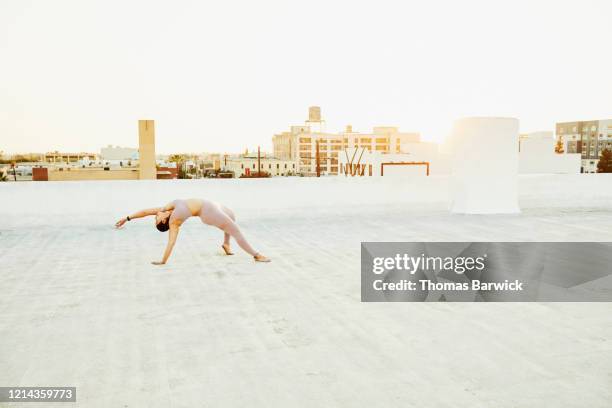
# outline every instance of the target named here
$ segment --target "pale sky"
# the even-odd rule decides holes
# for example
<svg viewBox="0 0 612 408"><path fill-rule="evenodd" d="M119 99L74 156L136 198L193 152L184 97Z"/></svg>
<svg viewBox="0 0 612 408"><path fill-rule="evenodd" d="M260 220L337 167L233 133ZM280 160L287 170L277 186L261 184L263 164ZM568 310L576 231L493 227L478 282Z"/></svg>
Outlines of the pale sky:
<svg viewBox="0 0 612 408"><path fill-rule="evenodd" d="M466 116L518 116L522 132L553 130L556 121L612 118L612 1L471 0L375 1L310 0L306 1L257 0L189 1L48 1L0 0L0 151L15 152L56 150L97 152L106 144L137 147L137 119L155 119L158 153L215 151L236 152L259 145L270 151L272 135L306 119L308 105L320 105L329 131L339 131L349 124L356 130L365 132L378 125L398 126L405 131L420 131L424 139L442 141L455 118Z"/></svg>

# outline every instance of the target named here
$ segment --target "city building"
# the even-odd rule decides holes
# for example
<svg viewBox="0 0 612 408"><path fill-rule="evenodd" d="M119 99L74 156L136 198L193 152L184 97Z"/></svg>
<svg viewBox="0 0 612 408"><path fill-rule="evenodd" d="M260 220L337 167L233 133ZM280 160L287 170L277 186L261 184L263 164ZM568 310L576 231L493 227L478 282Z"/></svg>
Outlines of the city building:
<svg viewBox="0 0 612 408"><path fill-rule="evenodd" d="M217 171L221 169L221 164L222 158L221 154L217 153L203 153L199 158L197 162L198 165L204 174L213 172Z"/></svg>
<svg viewBox="0 0 612 408"><path fill-rule="evenodd" d="M419 133L410 133L400 132L397 127L375 127L371 133L362 133L354 131L351 125L347 126L344 132L330 133L325 131L325 122L321 116L321 111L319 107L309 107L309 116L304 125L296 126L291 126L289 131L283 132L273 136L274 156L282 160L289 160L295 162L297 174L311 176L319 173L323 175L339 175L339 154L346 149L355 148L363 148L371 152L390 153L402 153L402 145L409 143L420 143L420 137Z"/></svg>
<svg viewBox="0 0 612 408"><path fill-rule="evenodd" d="M131 148L116 146L109 145L106 147L101 148L100 157L104 160L138 160L138 148Z"/></svg>
<svg viewBox="0 0 612 408"><path fill-rule="evenodd" d="M178 168L176 167L176 163L166 164L159 164L159 162L158 161L157 170L157 179L177 179L178 177Z"/></svg>
<svg viewBox="0 0 612 408"><path fill-rule="evenodd" d="M259 171L268 173L272 176L287 176L296 175L296 164L294 160L283 160L272 156L268 156L264 153L261 154L258 161L257 153L253 154L246 153L241 155L225 155L221 164L221 170L224 172L233 172L235 177L245 176L249 176Z"/></svg>
<svg viewBox="0 0 612 408"><path fill-rule="evenodd" d="M556 123L556 138L562 142L565 153L577 153L581 154L581 172L588 173L596 173L597 167L602 150L606 149L612 149L612 118L605 120L599 120L564 122Z"/></svg>
<svg viewBox="0 0 612 408"><path fill-rule="evenodd" d="M42 158L45 163L74 163L78 162L83 159L88 160L94 160L98 158L98 154L83 152L77 153L61 152L55 151L45 153Z"/></svg>
<svg viewBox="0 0 612 408"><path fill-rule="evenodd" d="M572 153L560 154L555 152L555 147L556 143L552 131L546 131L542 132L537 132L521 135L519 139L519 174L549 173L563 173L567 174L580 173L581 163L581 155L578 153Z"/></svg>
<svg viewBox="0 0 612 408"><path fill-rule="evenodd" d="M156 167L154 120L139 120L139 138L138 161L133 161L129 159L123 160L114 159L110 160L102 160L94 154L86 153L68 153L52 152L44 154L43 163L33 165L31 171L33 181L60 181L83 180L123 180L158 179L158 171ZM162 170L159 178L176 178L172 170L167 168Z"/></svg>

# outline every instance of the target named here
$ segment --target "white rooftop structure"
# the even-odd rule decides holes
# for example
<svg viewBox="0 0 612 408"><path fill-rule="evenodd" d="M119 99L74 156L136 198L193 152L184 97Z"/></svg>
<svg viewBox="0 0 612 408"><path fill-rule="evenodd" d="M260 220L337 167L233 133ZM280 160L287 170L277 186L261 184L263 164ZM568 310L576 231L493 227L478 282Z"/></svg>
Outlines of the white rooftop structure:
<svg viewBox="0 0 612 408"><path fill-rule="evenodd" d="M581 161L581 153L567 153L559 154L555 152L555 147L556 143L552 131L540 131L526 134L520 138L519 167L520 174L557 173L561 173L576 174L580 173Z"/></svg>
<svg viewBox="0 0 612 408"><path fill-rule="evenodd" d="M486 214L515 213L519 212L517 196L519 121L513 118L478 117L455 120L453 128L451 142L452 155L451 164L451 197L450 210L455 213L474 214Z"/></svg>

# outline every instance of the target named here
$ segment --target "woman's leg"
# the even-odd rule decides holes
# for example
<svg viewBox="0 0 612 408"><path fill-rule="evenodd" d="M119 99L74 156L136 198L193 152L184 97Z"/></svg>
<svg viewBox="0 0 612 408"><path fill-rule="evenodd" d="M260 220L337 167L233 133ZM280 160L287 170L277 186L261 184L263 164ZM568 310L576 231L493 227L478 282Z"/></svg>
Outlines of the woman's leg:
<svg viewBox="0 0 612 408"><path fill-rule="evenodd" d="M226 255L233 255L233 253L230 248L230 234L224 231L224 241L222 245L223 250L225 251ZM228 208L224 206L220 207L224 213L231 218L231 220L235 222L235 216L233 212Z"/></svg>
<svg viewBox="0 0 612 408"><path fill-rule="evenodd" d="M241 232L235 221L235 217L232 211L225 207L205 202L201 212L200 217L205 224L215 226L224 231L224 241L223 248L227 254L232 254L229 250L229 236L233 237L242 249L254 257L256 261L263 262L269 262L270 260L253 249L244 237Z"/></svg>
<svg viewBox="0 0 612 408"><path fill-rule="evenodd" d="M224 225L220 227L224 232L226 236L229 235L234 238L240 247L246 252L253 256L257 255L259 253L253 249L244 237L236 223L232 220L228 220Z"/></svg>

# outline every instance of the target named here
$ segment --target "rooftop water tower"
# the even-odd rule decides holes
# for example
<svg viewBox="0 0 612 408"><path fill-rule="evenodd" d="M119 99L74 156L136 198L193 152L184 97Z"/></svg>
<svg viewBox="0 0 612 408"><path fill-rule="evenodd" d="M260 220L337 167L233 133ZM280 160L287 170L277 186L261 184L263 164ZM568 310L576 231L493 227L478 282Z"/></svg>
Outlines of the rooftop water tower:
<svg viewBox="0 0 612 408"><path fill-rule="evenodd" d="M320 122L321 120L321 108L317 106L312 106L310 107L309 108L309 117L308 121L313 122Z"/></svg>
<svg viewBox="0 0 612 408"><path fill-rule="evenodd" d="M311 131L315 133L319 133L324 132L325 125L325 121L321 119L321 108L318 106L309 106L309 113L308 120L305 122L306 126L309 126Z"/></svg>

